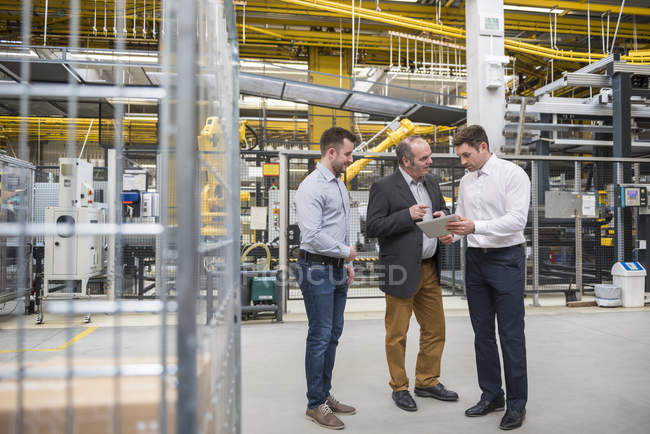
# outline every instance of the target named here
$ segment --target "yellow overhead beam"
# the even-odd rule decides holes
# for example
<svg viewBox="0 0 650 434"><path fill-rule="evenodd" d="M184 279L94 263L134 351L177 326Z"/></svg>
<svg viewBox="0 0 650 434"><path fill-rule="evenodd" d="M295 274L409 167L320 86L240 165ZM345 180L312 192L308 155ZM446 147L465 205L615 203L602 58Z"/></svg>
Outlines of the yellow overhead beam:
<svg viewBox="0 0 650 434"><path fill-rule="evenodd" d="M330 50L323 50L318 47L310 46L308 63L309 75L309 82L314 84L345 88L350 88L351 84L350 79L342 76L350 76L352 67L351 50L342 50L339 55L331 55ZM309 130L310 150L320 150L319 142L324 131L333 126L338 126L351 131L353 117L350 112L328 108L308 105ZM325 74L316 74L311 71L321 72Z"/></svg>

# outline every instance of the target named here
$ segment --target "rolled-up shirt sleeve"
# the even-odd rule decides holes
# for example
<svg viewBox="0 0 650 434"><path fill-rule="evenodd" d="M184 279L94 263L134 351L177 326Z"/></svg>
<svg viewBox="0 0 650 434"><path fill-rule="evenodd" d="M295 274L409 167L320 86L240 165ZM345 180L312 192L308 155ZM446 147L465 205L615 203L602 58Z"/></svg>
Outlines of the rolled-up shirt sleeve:
<svg viewBox="0 0 650 434"><path fill-rule="evenodd" d="M463 197L462 194L464 186L463 185L463 180L466 178L462 178L460 183L459 186L458 193L458 197L454 213L457 216L467 217L465 213L463 202L460 198ZM456 234L453 234L453 238L454 242L456 242L462 239L462 237Z"/></svg>

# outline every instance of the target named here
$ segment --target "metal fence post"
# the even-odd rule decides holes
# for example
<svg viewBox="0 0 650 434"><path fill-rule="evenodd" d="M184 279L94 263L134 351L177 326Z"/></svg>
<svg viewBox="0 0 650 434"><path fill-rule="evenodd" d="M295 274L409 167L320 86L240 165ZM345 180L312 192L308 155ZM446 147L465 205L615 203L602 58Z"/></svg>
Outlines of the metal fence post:
<svg viewBox="0 0 650 434"><path fill-rule="evenodd" d="M178 309L177 342L178 369L177 422L177 432L197 433L197 327L196 323L198 276L197 247L199 243L198 217L197 212L199 208L196 183L197 163L196 129L197 121L196 111L198 91L197 75L196 2L190 1L177 6L177 79L176 83L177 111L177 156L184 156L176 159L176 191L184 193L177 194L178 224L177 240L178 252L178 266L176 278L176 285Z"/></svg>
<svg viewBox="0 0 650 434"><path fill-rule="evenodd" d="M539 297L539 259L540 255L539 248L539 203L538 196L539 194L538 165L537 161L532 160L531 163L531 196L533 220L532 231L533 277L532 275L533 292L533 306L540 306Z"/></svg>
<svg viewBox="0 0 650 434"><path fill-rule="evenodd" d="M279 230L279 264L283 297L283 306L278 307L286 312L286 301L288 297L288 245L287 232L289 217L289 180L288 176L289 170L287 154L285 150L281 150L279 154L280 169L279 185L280 197Z"/></svg>
<svg viewBox="0 0 650 434"><path fill-rule="evenodd" d="M619 262L624 261L624 231L622 230L623 216L623 209L619 206L616 207L615 218L616 242L616 247L617 261ZM615 187L623 182L623 164L619 160L615 164Z"/></svg>
<svg viewBox="0 0 650 434"><path fill-rule="evenodd" d="M582 301L583 278L582 273L582 234L581 209L576 208L575 213L575 253L576 275L576 280L575 278L578 301ZM580 193L581 189L581 165L580 161L574 161L574 193Z"/></svg>

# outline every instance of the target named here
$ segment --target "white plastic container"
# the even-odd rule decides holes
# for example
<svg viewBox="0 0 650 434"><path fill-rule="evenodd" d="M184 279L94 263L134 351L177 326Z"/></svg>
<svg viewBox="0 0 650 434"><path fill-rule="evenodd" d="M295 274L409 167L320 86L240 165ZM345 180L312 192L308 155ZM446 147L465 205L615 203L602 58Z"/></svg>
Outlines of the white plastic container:
<svg viewBox="0 0 650 434"><path fill-rule="evenodd" d="M613 265L611 272L613 279L613 285L621 288L621 301L623 307L643 307L645 302L645 285L646 271L640 263L636 262L618 262Z"/></svg>
<svg viewBox="0 0 650 434"><path fill-rule="evenodd" d="M621 306L621 290L619 287L612 284L594 284L594 289L597 305L601 307L616 307Z"/></svg>

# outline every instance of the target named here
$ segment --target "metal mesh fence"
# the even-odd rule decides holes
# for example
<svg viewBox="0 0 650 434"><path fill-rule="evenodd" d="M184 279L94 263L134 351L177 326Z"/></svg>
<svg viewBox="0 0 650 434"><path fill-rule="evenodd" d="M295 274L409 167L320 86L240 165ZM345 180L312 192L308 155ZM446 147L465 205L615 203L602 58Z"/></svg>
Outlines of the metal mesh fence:
<svg viewBox="0 0 650 434"><path fill-rule="evenodd" d="M593 284L611 282L611 267L618 260L637 260L639 251L635 243L638 231L638 210L630 208L623 210L615 206L615 174L620 170L622 182L646 182L650 176L644 172L645 160L635 164L631 159L617 163L614 159L600 158L525 157L502 157L514 161L524 169L530 178L533 190L525 234L527 242L527 282L526 289L527 293L554 292L565 293L568 300L580 293L593 291ZM365 216L370 186L377 180L394 172L398 166L393 154L376 154L354 179L347 181L351 206L350 232L351 242L356 244L359 254L355 263L356 279L348 294L349 298L365 298L382 297L373 266L378 256L378 246L376 240L365 237ZM269 193L269 207L281 212L282 194L287 194L287 219L285 232L287 239L287 255L289 267L285 289L289 300L302 299L301 292L293 277L292 268L296 261L300 242L295 212L295 192L301 182L315 167L318 153L283 151L287 156L287 191L280 190ZM453 154L434 154L431 172L437 179L449 208L455 212L459 182L466 172ZM464 240L442 249L441 283L445 295L464 295ZM545 196L554 192L568 192L591 197L592 215L575 217L575 209L552 198L546 203ZM282 236L283 231L275 222L284 220L276 218L268 220L270 237ZM619 226L615 223L617 211L623 221ZM566 217L557 217L558 212L566 214ZM359 154L355 159L364 158Z"/></svg>
<svg viewBox="0 0 650 434"><path fill-rule="evenodd" d="M32 197L34 174L34 167L19 160L0 155L0 224L15 224L20 222L23 217L31 215L32 205ZM5 303L28 294L31 287L31 264L32 242L31 238L20 239L20 237L0 237L0 303ZM27 260L22 264L18 261L22 259Z"/></svg>
<svg viewBox="0 0 650 434"><path fill-rule="evenodd" d="M346 180L350 197L350 242L356 246L358 254L354 264L355 270L355 281L348 291L348 298L375 298L384 296L379 287L375 265L378 259L379 251L377 240L366 236L365 228L366 222L366 213L371 185L380 178L392 174L398 167L396 157L390 154L382 154L368 160L367 165L352 179ZM300 242L295 210L295 192L302 181L314 168L318 158L308 158L298 155L290 155L288 162L288 184L289 188L288 229L289 237L288 246L288 257L291 268L296 263ZM431 172L438 181L448 207L453 210L458 184L464 172L454 156L434 159ZM441 249L442 258L441 281L445 295L454 295L462 292L460 244L456 244ZM302 294L295 280L293 271L290 271L288 278L288 300L302 299ZM271 194L271 202L279 206L281 191ZM275 229L270 232L275 235ZM362 158L357 156L355 160Z"/></svg>
<svg viewBox="0 0 650 434"><path fill-rule="evenodd" d="M4 431L18 433L91 431L106 433L134 432L231 433L241 432L240 391L240 180L238 146L238 71L237 32L232 2L202 0L148 3L133 9L123 0L118 0L104 13L103 48L93 48L97 37L87 32L88 16L79 0L59 5L57 11L71 23L67 31L54 37L56 47L45 45L48 20L30 1L19 3L21 29L12 44L3 39L3 80L0 84L0 100L17 109L6 121L20 126L1 143L16 151L17 163L6 166L0 154L2 200L0 210L0 304L7 295L18 299L13 310L0 306L0 316L10 327L1 340L0 357L0 424ZM31 157L48 166L35 167L25 163Z"/></svg>
<svg viewBox="0 0 650 434"><path fill-rule="evenodd" d="M545 159L527 161L528 170L538 194L533 195L526 235L530 243L527 290L565 292L568 300L575 299L579 293L592 291L595 284L612 281L611 268L614 263L621 260L637 260L633 242L637 232L637 217L638 209L632 208L621 209L615 202L615 185L626 182L632 182L635 164L630 161L620 162L605 159L571 158ZM560 192L568 193L573 197L581 198L581 202L565 202ZM615 179L618 166L624 175L620 180ZM538 261L537 271L533 264L535 253ZM617 212L621 218L621 223L616 222ZM532 250L537 245L537 250Z"/></svg>

